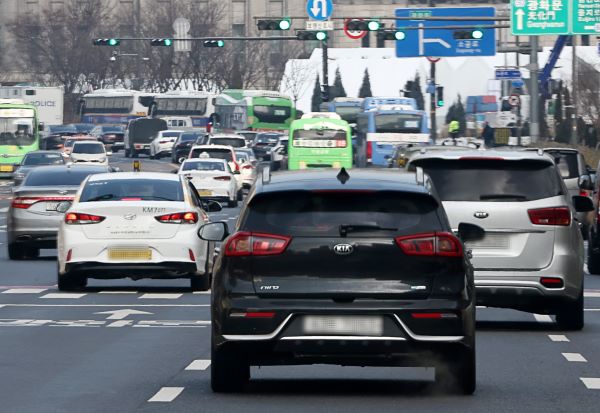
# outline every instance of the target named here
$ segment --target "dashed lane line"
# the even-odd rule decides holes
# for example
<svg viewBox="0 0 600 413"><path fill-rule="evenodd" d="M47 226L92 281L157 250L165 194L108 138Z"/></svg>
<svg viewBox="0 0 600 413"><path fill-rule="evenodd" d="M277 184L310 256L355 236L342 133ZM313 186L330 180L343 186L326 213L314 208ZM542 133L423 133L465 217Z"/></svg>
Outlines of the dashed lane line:
<svg viewBox="0 0 600 413"><path fill-rule="evenodd" d="M533 314L536 321L542 323L552 323L553 321L551 317L552 316L541 314Z"/></svg>
<svg viewBox="0 0 600 413"><path fill-rule="evenodd" d="M8 211L9 208L7 207L3 207L5 208L0 208L0 213L4 213Z"/></svg>
<svg viewBox="0 0 600 413"><path fill-rule="evenodd" d="M88 294L82 293L83 294L69 293L49 293L45 295L40 297L40 298L51 299L78 299L83 297L87 295Z"/></svg>
<svg viewBox="0 0 600 413"><path fill-rule="evenodd" d="M121 307L141 307L139 308L148 307L156 307L158 308L163 307L167 308L169 307L173 308L182 307L196 308L203 307L210 307L212 304L30 304L17 303L13 304L4 304L4 306L9 307L50 307L48 308L57 307L79 307L83 308L88 307L95 307L102 308L106 307L110 308Z"/></svg>
<svg viewBox="0 0 600 413"><path fill-rule="evenodd" d="M589 298L600 298L600 292L596 291L592 292L584 292L584 297Z"/></svg>
<svg viewBox="0 0 600 413"><path fill-rule="evenodd" d="M551 341L556 342L569 342L570 340L564 335L548 335Z"/></svg>
<svg viewBox="0 0 600 413"><path fill-rule="evenodd" d="M180 298L183 294L160 293L159 293L146 293L139 297L141 299L176 299Z"/></svg>
<svg viewBox="0 0 600 413"><path fill-rule="evenodd" d="M587 360L579 353L561 353L566 360L570 362L582 362L587 363Z"/></svg>
<svg viewBox="0 0 600 413"><path fill-rule="evenodd" d="M100 291L97 293L102 294L137 294L140 292L136 291Z"/></svg>
<svg viewBox="0 0 600 413"><path fill-rule="evenodd" d="M198 359L191 362L185 369L185 370L190 371L203 371L207 369L210 365L211 364L211 360L202 360Z"/></svg>
<svg viewBox="0 0 600 413"><path fill-rule="evenodd" d="M184 389L184 387L162 387L157 393L148 400L148 402L172 402Z"/></svg>
<svg viewBox="0 0 600 413"><path fill-rule="evenodd" d="M38 294L48 290L44 288L11 288L13 289L8 289L4 291L2 291L2 294Z"/></svg>
<svg viewBox="0 0 600 413"><path fill-rule="evenodd" d="M600 378L580 378L580 379L588 389L593 390L600 390Z"/></svg>

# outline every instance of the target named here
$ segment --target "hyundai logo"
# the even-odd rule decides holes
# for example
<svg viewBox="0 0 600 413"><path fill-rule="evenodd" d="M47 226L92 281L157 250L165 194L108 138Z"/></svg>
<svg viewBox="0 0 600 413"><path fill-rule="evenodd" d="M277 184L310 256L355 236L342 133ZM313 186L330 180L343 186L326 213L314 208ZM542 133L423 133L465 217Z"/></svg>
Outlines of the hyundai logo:
<svg viewBox="0 0 600 413"><path fill-rule="evenodd" d="M339 255L348 255L352 253L353 253L354 248L352 245L348 244L338 244L333 247L334 252Z"/></svg>
<svg viewBox="0 0 600 413"><path fill-rule="evenodd" d="M124 219L129 220L133 220L137 218L137 215L132 213L130 214L128 214L124 215Z"/></svg>
<svg viewBox="0 0 600 413"><path fill-rule="evenodd" d="M481 219L487 218L490 215L486 212L480 211L474 213L474 217Z"/></svg>

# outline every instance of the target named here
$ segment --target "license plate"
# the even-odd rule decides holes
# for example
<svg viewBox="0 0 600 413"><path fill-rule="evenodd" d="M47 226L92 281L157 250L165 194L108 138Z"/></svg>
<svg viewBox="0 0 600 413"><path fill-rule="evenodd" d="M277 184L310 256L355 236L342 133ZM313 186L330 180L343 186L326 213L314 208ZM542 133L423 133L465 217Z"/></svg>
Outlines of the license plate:
<svg viewBox="0 0 600 413"><path fill-rule="evenodd" d="M209 190L200 190L199 193L200 196L212 196L213 192Z"/></svg>
<svg viewBox="0 0 600 413"><path fill-rule="evenodd" d="M11 165L0 165L0 172L12 172L13 170L13 166Z"/></svg>
<svg viewBox="0 0 600 413"><path fill-rule="evenodd" d="M305 316L303 319L303 333L308 334L341 335L383 336L383 317L377 316Z"/></svg>
<svg viewBox="0 0 600 413"><path fill-rule="evenodd" d="M46 202L46 211L56 211L58 208L59 202Z"/></svg>
<svg viewBox="0 0 600 413"><path fill-rule="evenodd" d="M119 261L125 260L142 261L151 260L152 256L152 250L147 248L143 249L109 249L108 254L109 259Z"/></svg>

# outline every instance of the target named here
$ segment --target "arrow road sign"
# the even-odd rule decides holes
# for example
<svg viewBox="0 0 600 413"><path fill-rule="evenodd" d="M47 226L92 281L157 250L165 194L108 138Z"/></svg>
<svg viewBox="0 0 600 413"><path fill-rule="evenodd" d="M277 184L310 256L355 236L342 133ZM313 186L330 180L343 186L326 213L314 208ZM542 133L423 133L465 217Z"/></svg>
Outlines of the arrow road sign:
<svg viewBox="0 0 600 413"><path fill-rule="evenodd" d="M569 33L569 9L572 7L571 0L513 0L511 3L511 26L513 35L560 35ZM576 9L573 13L578 14Z"/></svg>
<svg viewBox="0 0 600 413"><path fill-rule="evenodd" d="M327 20L331 15L333 11L333 4L332 0L308 0L306 8L308 16L312 19L317 20Z"/></svg>
<svg viewBox="0 0 600 413"><path fill-rule="evenodd" d="M154 313L149 312L136 310L132 309L123 309L119 310L115 310L93 313L96 314L109 314L108 320L121 320L127 317L127 316L136 314L139 315L143 314L147 315L151 315Z"/></svg>

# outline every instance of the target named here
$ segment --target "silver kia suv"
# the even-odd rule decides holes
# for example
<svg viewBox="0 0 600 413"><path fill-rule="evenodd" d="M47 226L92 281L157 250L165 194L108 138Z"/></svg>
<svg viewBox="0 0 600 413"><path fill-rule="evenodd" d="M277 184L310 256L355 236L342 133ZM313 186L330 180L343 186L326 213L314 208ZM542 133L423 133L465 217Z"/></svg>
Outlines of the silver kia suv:
<svg viewBox="0 0 600 413"><path fill-rule="evenodd" d="M485 238L467 245L472 252L472 263L475 269L475 281L478 305L501 307L546 314L555 314L557 322L563 329L580 330L584 323L583 309L584 251L583 240L574 217L575 212L588 212L594 207L588 197L571 196L552 157L541 152L511 151L487 151L477 150L429 152L425 149L410 159L407 168L414 171L417 166L422 167L432 180L439 194L453 229L461 222L477 224L486 230Z"/></svg>

